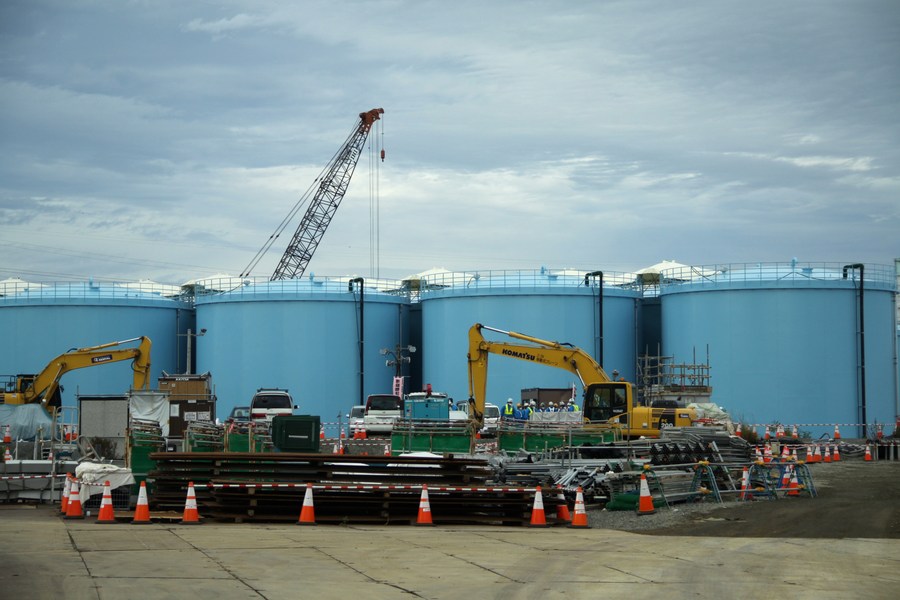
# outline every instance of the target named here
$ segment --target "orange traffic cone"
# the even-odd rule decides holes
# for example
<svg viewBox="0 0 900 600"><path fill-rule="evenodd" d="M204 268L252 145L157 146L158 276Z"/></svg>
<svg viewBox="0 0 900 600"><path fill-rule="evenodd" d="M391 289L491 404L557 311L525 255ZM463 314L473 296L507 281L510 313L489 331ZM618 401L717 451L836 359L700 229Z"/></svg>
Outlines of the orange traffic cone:
<svg viewBox="0 0 900 600"><path fill-rule="evenodd" d="M735 431L735 435L739 437L741 436L742 432L742 426L740 421L736 425Z"/></svg>
<svg viewBox="0 0 900 600"><path fill-rule="evenodd" d="M790 483L791 472L792 470L790 465L787 465L785 468L780 481L779 486L780 489L786 489L789 487Z"/></svg>
<svg viewBox="0 0 900 600"><path fill-rule="evenodd" d="M750 484L749 468L746 465L743 469L740 494L738 500L746 500L751 499Z"/></svg>
<svg viewBox="0 0 900 600"><path fill-rule="evenodd" d="M67 511L67 507L68 503L71 486L71 476L68 474L66 474L66 479L61 496L60 509L60 514L65 515Z"/></svg>
<svg viewBox="0 0 900 600"><path fill-rule="evenodd" d="M646 515L655 513L655 508L653 504L653 499L650 493L648 483L646 478L646 474L642 473L641 475L640 488L640 494L637 512L638 515Z"/></svg>
<svg viewBox="0 0 900 600"><path fill-rule="evenodd" d="M66 513L64 517L66 519L84 519L84 517L80 495L79 485L77 479L73 479L70 491L68 504Z"/></svg>
<svg viewBox="0 0 900 600"><path fill-rule="evenodd" d="M385 444L384 456L392 456L392 446L390 442L389 442Z"/></svg>
<svg viewBox="0 0 900 600"><path fill-rule="evenodd" d="M10 452L8 447L4 449L4 453L3 458L4 463L8 463L13 461L13 458Z"/></svg>
<svg viewBox="0 0 900 600"><path fill-rule="evenodd" d="M768 440L772 438L771 437L770 430L768 425L765 426L764 435L764 440Z"/></svg>
<svg viewBox="0 0 900 600"><path fill-rule="evenodd" d="M824 464L825 463L831 463L832 461L831 455L830 452L830 446L826 444L825 447L823 459Z"/></svg>
<svg viewBox="0 0 900 600"><path fill-rule="evenodd" d="M324 440L325 438L325 432L324 425L321 425L320 428L320 440Z"/></svg>
<svg viewBox="0 0 900 600"><path fill-rule="evenodd" d="M864 459L866 461L873 461L872 456L870 446L871 445L867 444L866 447Z"/></svg>
<svg viewBox="0 0 900 600"><path fill-rule="evenodd" d="M427 485L423 484L420 499L418 514L416 525L424 525L429 526L433 525L429 499L427 489Z"/></svg>
<svg viewBox="0 0 900 600"><path fill-rule="evenodd" d="M307 486L304 497L300 515L297 525L316 525L314 511L312 483L307 483Z"/></svg>
<svg viewBox="0 0 900 600"><path fill-rule="evenodd" d="M822 461L822 459L821 450L819 445L816 445L814 451L812 459L812 460L808 462L818 463Z"/></svg>
<svg viewBox="0 0 900 600"><path fill-rule="evenodd" d="M766 444L764 449L763 458L765 464L771 463L773 459L773 455L771 447L769 444Z"/></svg>
<svg viewBox="0 0 900 600"><path fill-rule="evenodd" d="M834 428L834 432L833 436L834 440L838 440L841 439L841 435L839 431L838 425L836 424Z"/></svg>
<svg viewBox="0 0 900 600"><path fill-rule="evenodd" d="M6 424L4 431L3 443L5 444L9 444L12 442L11 437L10 429L10 425Z"/></svg>
<svg viewBox="0 0 900 600"><path fill-rule="evenodd" d="M561 486L557 484L557 498L558 502L557 507L557 519L567 522L571 522L572 518Z"/></svg>
<svg viewBox="0 0 900 600"><path fill-rule="evenodd" d="M755 462L761 463L764 462L763 456L761 452L759 447L757 446L755 449Z"/></svg>
<svg viewBox="0 0 900 600"><path fill-rule="evenodd" d="M532 527L547 527L546 517L542 498L541 487L537 486L535 490L535 496L529 526Z"/></svg>
<svg viewBox="0 0 900 600"><path fill-rule="evenodd" d="M787 460L790 456L790 449L786 443L782 448L781 457L783 460Z"/></svg>
<svg viewBox="0 0 900 600"><path fill-rule="evenodd" d="M800 496L800 491L799 484L797 474L795 469L791 469L791 476L790 481L788 485L788 489L787 496Z"/></svg>
<svg viewBox="0 0 900 600"><path fill-rule="evenodd" d="M573 528L589 528L589 526L586 514L582 488L579 486L577 490L574 513L574 517L568 527Z"/></svg>
<svg viewBox="0 0 900 600"><path fill-rule="evenodd" d="M840 462L841 458L838 444L837 443L834 447L833 454L832 458L833 462Z"/></svg>
<svg viewBox="0 0 900 600"><path fill-rule="evenodd" d="M193 482L189 482L188 487L184 511L182 520L179 522L182 524L200 524L200 519L197 504L195 491Z"/></svg>
<svg viewBox="0 0 900 600"><path fill-rule="evenodd" d="M103 524L116 523L111 493L111 485L109 481L105 481L102 499L96 523Z"/></svg>
<svg viewBox="0 0 900 600"><path fill-rule="evenodd" d="M799 435L798 426L793 424L792 429L792 433L791 435L792 439L799 439Z"/></svg>
<svg viewBox="0 0 900 600"><path fill-rule="evenodd" d="M139 493L132 524L147 524L151 523L149 511L149 506L145 480L141 481Z"/></svg>

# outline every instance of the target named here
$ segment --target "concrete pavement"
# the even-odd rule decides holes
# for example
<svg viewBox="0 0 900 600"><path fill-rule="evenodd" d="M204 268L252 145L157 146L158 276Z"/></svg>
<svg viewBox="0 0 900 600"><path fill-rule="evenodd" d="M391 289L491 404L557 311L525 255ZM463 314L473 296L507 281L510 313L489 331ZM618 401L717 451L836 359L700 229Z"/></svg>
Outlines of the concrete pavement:
<svg viewBox="0 0 900 600"><path fill-rule="evenodd" d="M626 597L630 599L778 597L803 598L894 598L900 582L900 540L653 537L611 530L534 529L505 527L467 526L422 528L407 526L330 526L304 527L278 524L98 525L92 516L83 521L65 521L56 516L57 506L0 506L0 542L3 556L0 571L0 598L121 599L190 598L194 599L399 598L568 598Z"/></svg>

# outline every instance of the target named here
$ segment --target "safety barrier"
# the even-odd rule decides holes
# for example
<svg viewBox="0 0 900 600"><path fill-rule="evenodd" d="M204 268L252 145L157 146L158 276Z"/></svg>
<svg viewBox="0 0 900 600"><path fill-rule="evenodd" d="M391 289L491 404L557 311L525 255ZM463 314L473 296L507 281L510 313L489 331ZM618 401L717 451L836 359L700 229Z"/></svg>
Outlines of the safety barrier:
<svg viewBox="0 0 900 600"><path fill-rule="evenodd" d="M406 491L421 492L422 485L376 484L311 484L312 489L323 491ZM468 492L491 493L533 493L538 488L532 487L462 486L439 486L432 485L427 488L433 492ZM232 484L224 483L207 483L202 486L212 489L274 489L307 488L308 483L236 483ZM201 487L199 484L194 487Z"/></svg>
<svg viewBox="0 0 900 600"><path fill-rule="evenodd" d="M4 476L0 476L0 481L20 480L41 479L60 478L64 478L67 474L56 474L54 475L47 474L43 475L26 475Z"/></svg>

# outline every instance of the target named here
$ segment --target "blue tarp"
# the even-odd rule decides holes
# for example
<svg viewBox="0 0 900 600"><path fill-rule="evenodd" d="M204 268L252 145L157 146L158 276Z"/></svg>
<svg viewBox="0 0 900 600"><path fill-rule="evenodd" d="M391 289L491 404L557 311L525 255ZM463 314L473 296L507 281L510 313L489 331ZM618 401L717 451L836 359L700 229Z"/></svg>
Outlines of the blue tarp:
<svg viewBox="0 0 900 600"><path fill-rule="evenodd" d="M39 429L43 428L43 437L48 440L51 436L52 419L40 404L10 405L0 404L0 435L4 435L6 425L10 425L10 433L13 441L17 440L34 441Z"/></svg>

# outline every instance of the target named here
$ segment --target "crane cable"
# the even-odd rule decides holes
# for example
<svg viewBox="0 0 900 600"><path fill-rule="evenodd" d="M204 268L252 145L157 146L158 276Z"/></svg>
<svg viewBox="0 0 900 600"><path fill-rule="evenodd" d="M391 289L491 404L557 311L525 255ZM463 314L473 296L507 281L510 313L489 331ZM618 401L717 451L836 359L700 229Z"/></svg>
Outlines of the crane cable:
<svg viewBox="0 0 900 600"><path fill-rule="evenodd" d="M378 160L379 154L382 163L385 157L383 115L380 120L375 122L376 131L374 136L375 144L369 144L369 199L370 233L369 239L370 249L370 277L380 278L380 165ZM381 138L380 153L378 147L379 132Z"/></svg>
<svg viewBox="0 0 900 600"><path fill-rule="evenodd" d="M328 162L311 184L280 223L244 269L239 277L249 277L251 272L259 263L276 241L281 234L293 220L301 209L306 206L321 180L330 169L333 164L342 150L349 142L359 129L358 123L353 128L342 145L332 156Z"/></svg>

